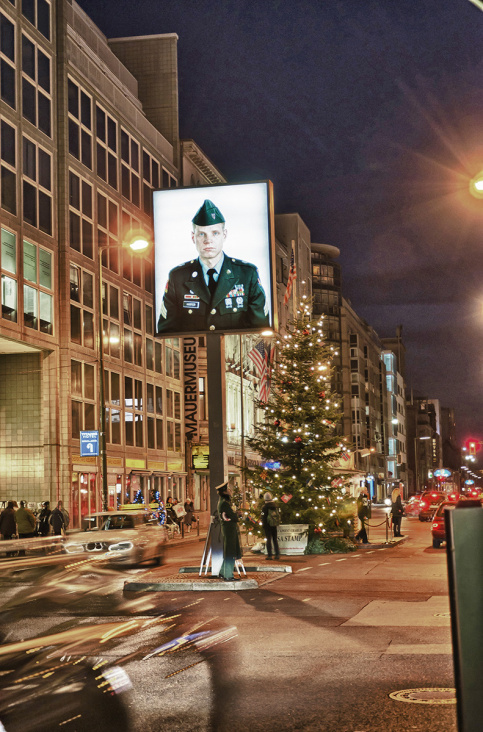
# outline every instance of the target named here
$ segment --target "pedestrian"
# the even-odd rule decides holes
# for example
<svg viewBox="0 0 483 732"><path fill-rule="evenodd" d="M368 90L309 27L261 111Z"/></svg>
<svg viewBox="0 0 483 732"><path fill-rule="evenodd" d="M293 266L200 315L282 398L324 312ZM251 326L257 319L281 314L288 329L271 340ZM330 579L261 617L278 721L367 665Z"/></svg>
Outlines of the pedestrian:
<svg viewBox="0 0 483 732"><path fill-rule="evenodd" d="M391 507L391 511L393 527L394 537L402 537L401 530L401 523L404 510L400 493L400 489L396 487L392 490L391 499L392 502Z"/></svg>
<svg viewBox="0 0 483 732"><path fill-rule="evenodd" d="M14 501L8 501L7 506L0 515L0 537L4 540L11 540L16 538L17 526L15 518ZM6 557L14 556L16 552L6 552Z"/></svg>
<svg viewBox="0 0 483 732"><path fill-rule="evenodd" d="M216 487L216 490L220 496L217 508L218 514L220 521L223 538L223 561L219 576L226 581L234 581L239 579L234 577L233 572L236 560L241 559L242 555L237 525L238 521L238 516L231 504L231 496L228 490L228 483L224 483Z"/></svg>
<svg viewBox="0 0 483 732"><path fill-rule="evenodd" d="M191 531L192 523L196 520L194 516L194 506L193 502L188 497L184 504L185 514L183 518L183 523L187 528L189 533Z"/></svg>
<svg viewBox="0 0 483 732"><path fill-rule="evenodd" d="M20 502L20 506L16 512L15 517L19 539L27 538L31 538L35 536L35 532L36 520L34 515L27 507L26 509L25 501L21 500Z"/></svg>
<svg viewBox="0 0 483 732"><path fill-rule="evenodd" d="M261 512L262 524L266 538L267 554L267 560L273 560L272 549L272 543L275 556L275 560L279 560L280 556L277 527L281 522L280 511L277 505L274 503L272 495L269 491L264 494L264 505Z"/></svg>
<svg viewBox="0 0 483 732"><path fill-rule="evenodd" d="M65 508L62 501L58 501L58 506L62 513L64 518L64 530L67 530L68 527L70 522L70 516L68 512Z"/></svg>
<svg viewBox="0 0 483 732"><path fill-rule="evenodd" d="M361 540L363 544L369 544L366 529L366 522L369 516L369 505L367 496L364 491L361 490L360 494L357 500L357 513L359 520L361 524L361 528L354 538L357 540Z"/></svg>
<svg viewBox="0 0 483 732"><path fill-rule="evenodd" d="M65 520L61 508L63 502L59 502L56 508L55 507L49 518L49 522L53 529L53 534L58 536L62 534L65 528Z"/></svg>
<svg viewBox="0 0 483 732"><path fill-rule="evenodd" d="M50 532L51 527L49 521L51 513L49 501L44 501L43 508L39 515L38 520L38 534L41 536L47 536Z"/></svg>

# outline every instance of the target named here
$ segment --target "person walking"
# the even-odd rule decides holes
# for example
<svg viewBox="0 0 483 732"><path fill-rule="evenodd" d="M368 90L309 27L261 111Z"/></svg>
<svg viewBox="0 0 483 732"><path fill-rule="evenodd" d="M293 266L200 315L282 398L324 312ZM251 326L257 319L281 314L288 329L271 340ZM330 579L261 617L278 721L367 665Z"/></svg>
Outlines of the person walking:
<svg viewBox="0 0 483 732"><path fill-rule="evenodd" d="M399 488L394 488L391 495L391 511L394 537L402 537L401 531L401 527L402 517L404 513L404 509L402 503L402 501Z"/></svg>
<svg viewBox="0 0 483 732"><path fill-rule="evenodd" d="M50 532L50 524L49 520L52 512L50 509L50 501L44 501L43 508L38 517L38 534L41 536L47 536Z"/></svg>
<svg viewBox="0 0 483 732"><path fill-rule="evenodd" d="M217 508L223 539L223 561L219 576L226 581L236 581L240 578L235 578L233 572L236 560L241 559L242 555L237 526L238 520L238 516L231 504L231 496L228 490L228 483L224 483L216 487L216 490L220 496Z"/></svg>
<svg viewBox="0 0 483 732"><path fill-rule="evenodd" d="M272 543L275 556L275 560L279 560L280 556L277 527L281 522L280 511L277 505L274 503L272 495L269 491L264 494L264 505L261 512L262 523L267 542L267 560L273 560L272 547Z"/></svg>
<svg viewBox="0 0 483 732"><path fill-rule="evenodd" d="M8 501L7 506L0 515L0 537L4 540L11 540L16 537L17 530L17 526L15 518L14 501ZM16 552L6 552L6 557L14 556Z"/></svg>
<svg viewBox="0 0 483 732"><path fill-rule="evenodd" d="M361 524L361 528L354 538L357 540L361 540L363 544L369 544L366 529L366 522L369 516L369 504L368 499L366 494L361 490L360 494L357 500L357 513L359 520Z"/></svg>
<svg viewBox="0 0 483 732"><path fill-rule="evenodd" d="M18 509L15 514L15 520L17 525L18 535L20 539L27 538L31 538L35 536L35 532L36 520L34 515L27 507L26 509L25 501L22 500Z"/></svg>
<svg viewBox="0 0 483 732"><path fill-rule="evenodd" d="M65 527L65 521L64 516L61 509L62 505L62 502L59 502L55 509L52 512L49 518L49 522L53 529L53 533L58 536L62 534Z"/></svg>

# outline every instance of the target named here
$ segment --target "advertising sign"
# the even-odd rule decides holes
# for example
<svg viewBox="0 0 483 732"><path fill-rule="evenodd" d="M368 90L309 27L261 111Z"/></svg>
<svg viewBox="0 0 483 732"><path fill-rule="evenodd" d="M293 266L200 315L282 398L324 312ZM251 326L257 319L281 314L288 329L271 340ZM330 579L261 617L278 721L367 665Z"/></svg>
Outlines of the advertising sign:
<svg viewBox="0 0 483 732"><path fill-rule="evenodd" d="M91 456L99 456L99 435L98 431L80 431L80 457Z"/></svg>
<svg viewBox="0 0 483 732"><path fill-rule="evenodd" d="M155 314L157 335L197 334L209 331L226 332L260 332L267 329L276 329L273 218L273 199L271 182L265 181L255 183L160 190L153 193L155 260Z"/></svg>

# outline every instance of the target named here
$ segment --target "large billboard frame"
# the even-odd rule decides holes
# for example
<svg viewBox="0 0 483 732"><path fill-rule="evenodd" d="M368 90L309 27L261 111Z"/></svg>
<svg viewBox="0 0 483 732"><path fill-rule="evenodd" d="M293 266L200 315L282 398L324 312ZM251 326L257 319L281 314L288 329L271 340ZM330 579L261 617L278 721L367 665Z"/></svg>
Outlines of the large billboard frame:
<svg viewBox="0 0 483 732"><path fill-rule="evenodd" d="M170 338L205 334L213 331L220 334L239 333L260 333L278 330L275 252L273 185L267 180L244 183L186 187L155 190L153 194L155 285L155 333L158 338ZM198 258L200 252L195 242L193 219L206 202L213 202L217 214L225 219L223 249L226 261L222 267L234 284L222 291L224 280L218 289L219 302L209 304L206 286L206 262L204 271ZM254 324L246 322L249 317L248 290L253 291L257 277L254 266L258 272L258 283L265 293L267 322ZM242 283L249 279L250 285Z"/></svg>

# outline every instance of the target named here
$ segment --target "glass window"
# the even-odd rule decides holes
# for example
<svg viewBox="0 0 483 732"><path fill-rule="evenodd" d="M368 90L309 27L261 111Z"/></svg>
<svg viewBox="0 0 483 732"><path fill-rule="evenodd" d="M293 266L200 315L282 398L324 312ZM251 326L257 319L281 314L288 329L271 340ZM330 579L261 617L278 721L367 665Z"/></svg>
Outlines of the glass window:
<svg viewBox="0 0 483 732"><path fill-rule="evenodd" d="M0 51L8 58L12 61L15 61L15 33L14 24L4 15L0 13Z"/></svg>
<svg viewBox="0 0 483 732"><path fill-rule="evenodd" d="M0 175L1 194L0 203L1 207L15 215L17 210L16 203L16 174L2 165L1 164Z"/></svg>
<svg viewBox="0 0 483 732"><path fill-rule="evenodd" d="M24 241L23 248L23 255L24 279L31 281L29 282L37 283L37 247L33 244L27 241Z"/></svg>
<svg viewBox="0 0 483 732"><path fill-rule="evenodd" d="M2 313L2 317L12 322L17 322L17 281L14 279L6 275L2 274L1 279L1 293Z"/></svg>
<svg viewBox="0 0 483 732"><path fill-rule="evenodd" d="M73 396L82 397L82 365L79 361L71 360L71 393Z"/></svg>
<svg viewBox="0 0 483 732"><path fill-rule="evenodd" d="M38 328L38 295L37 290L27 285L24 285L24 325L31 328L36 329Z"/></svg>
<svg viewBox="0 0 483 732"><path fill-rule="evenodd" d="M15 275L17 270L16 257L16 238L14 234L2 228L1 231L1 268Z"/></svg>
<svg viewBox="0 0 483 732"><path fill-rule="evenodd" d="M40 326L40 331L45 333L52 334L53 320L53 297L50 295L41 291L39 293L39 304Z"/></svg>

